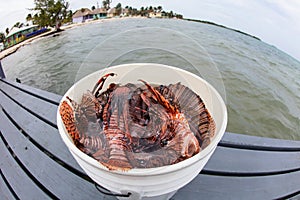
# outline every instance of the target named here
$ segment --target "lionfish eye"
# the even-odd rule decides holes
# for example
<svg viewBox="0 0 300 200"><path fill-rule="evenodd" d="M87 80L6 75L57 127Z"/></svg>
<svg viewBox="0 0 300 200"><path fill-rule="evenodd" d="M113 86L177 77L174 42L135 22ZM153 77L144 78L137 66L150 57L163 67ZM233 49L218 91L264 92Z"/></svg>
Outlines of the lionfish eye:
<svg viewBox="0 0 300 200"><path fill-rule="evenodd" d="M161 140L161 146L164 146L168 144L168 141L166 139L162 139L164 140Z"/></svg>

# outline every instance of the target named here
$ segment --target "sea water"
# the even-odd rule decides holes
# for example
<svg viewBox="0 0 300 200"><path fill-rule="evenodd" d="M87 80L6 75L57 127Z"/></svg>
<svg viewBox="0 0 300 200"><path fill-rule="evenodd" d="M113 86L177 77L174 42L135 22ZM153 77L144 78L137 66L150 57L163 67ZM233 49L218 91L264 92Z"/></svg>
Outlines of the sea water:
<svg viewBox="0 0 300 200"><path fill-rule="evenodd" d="M227 131L244 134L285 139L300 140L300 62L275 47L250 36L217 26L195 22L171 19L135 19L128 18L124 19L103 20L82 26L75 27L60 33L57 37L50 36L36 40L30 44L23 47L13 54L3 59L2 64L8 79L19 79L25 84L62 95L77 81L84 76L94 71L110 66L119 64L143 62L165 64L182 68L202 77L214 86L219 92L226 103L229 116Z"/></svg>

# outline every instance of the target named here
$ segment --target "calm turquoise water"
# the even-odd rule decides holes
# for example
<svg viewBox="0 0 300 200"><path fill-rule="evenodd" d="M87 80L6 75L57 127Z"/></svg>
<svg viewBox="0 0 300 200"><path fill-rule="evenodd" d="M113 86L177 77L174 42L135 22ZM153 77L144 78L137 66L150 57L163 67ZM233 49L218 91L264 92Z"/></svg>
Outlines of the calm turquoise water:
<svg viewBox="0 0 300 200"><path fill-rule="evenodd" d="M218 90L226 102L229 115L227 131L245 134L287 139L300 140L300 62L272 46L250 37L227 29L200 23L179 20L157 19L122 19L120 20L108 20L73 28L63 32L59 36L40 39L20 49L14 54L2 60L2 64L8 78L13 80L17 78L21 79L22 83L62 95L75 82L86 74L110 65L139 62L149 62L166 64L179 67L192 72L204 78Z"/></svg>

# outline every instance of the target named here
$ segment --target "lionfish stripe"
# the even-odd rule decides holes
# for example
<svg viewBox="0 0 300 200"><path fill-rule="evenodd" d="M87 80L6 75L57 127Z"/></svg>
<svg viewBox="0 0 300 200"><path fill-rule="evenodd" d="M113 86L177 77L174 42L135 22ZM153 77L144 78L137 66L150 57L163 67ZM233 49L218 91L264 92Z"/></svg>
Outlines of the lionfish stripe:
<svg viewBox="0 0 300 200"><path fill-rule="evenodd" d="M60 107L60 114L62 118L62 120L69 134L72 138L75 144L76 143L77 143L80 137L79 134L79 132L75 124L75 120L73 110L71 106L66 102L68 101L63 101Z"/></svg>

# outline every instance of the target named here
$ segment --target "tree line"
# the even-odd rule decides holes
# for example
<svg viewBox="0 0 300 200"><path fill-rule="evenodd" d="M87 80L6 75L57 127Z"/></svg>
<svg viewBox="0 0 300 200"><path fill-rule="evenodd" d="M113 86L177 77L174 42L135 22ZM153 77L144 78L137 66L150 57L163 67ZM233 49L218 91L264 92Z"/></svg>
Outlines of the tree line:
<svg viewBox="0 0 300 200"><path fill-rule="evenodd" d="M33 13L29 13L26 18L27 24L22 23L18 22L10 29L6 28L5 33L1 32L0 33L0 42L3 42L5 39L5 34L6 32L6 36L12 28L15 27L21 28L21 27L29 25L29 22L32 22L32 24L37 25L41 27L54 27L58 30L62 24L72 22L72 18L73 12L69 8L70 5L68 1L64 0L34 0L34 8L28 9ZM161 12L165 16L171 18L173 17L182 18L182 15L174 14L173 11L167 12L163 11L162 6L153 7L155 6L141 7L140 9L134 8L130 6L126 6L125 9L127 9L129 15L136 15L147 16L151 12ZM103 0L102 3L102 7L109 11L112 0ZM115 7L117 13L121 14L123 8L120 2ZM92 10L97 9L93 5Z"/></svg>
<svg viewBox="0 0 300 200"><path fill-rule="evenodd" d="M26 24L19 22L15 23L12 27L12 28L6 28L5 32L6 33L0 32L0 42L3 42L5 39L5 33L8 34L13 27L22 28L20 27L28 26L31 21L33 25L37 25L41 27L55 27L58 31L61 25L61 24L71 22L73 13L72 12L69 8L69 2L64 0L34 0L34 8L32 8L28 9L33 13L29 13L26 17L27 24Z"/></svg>

